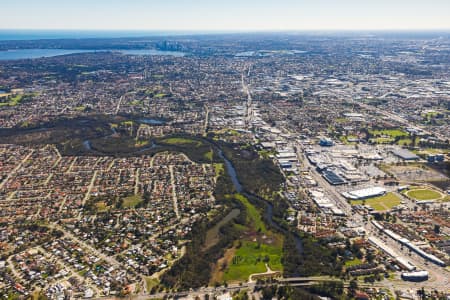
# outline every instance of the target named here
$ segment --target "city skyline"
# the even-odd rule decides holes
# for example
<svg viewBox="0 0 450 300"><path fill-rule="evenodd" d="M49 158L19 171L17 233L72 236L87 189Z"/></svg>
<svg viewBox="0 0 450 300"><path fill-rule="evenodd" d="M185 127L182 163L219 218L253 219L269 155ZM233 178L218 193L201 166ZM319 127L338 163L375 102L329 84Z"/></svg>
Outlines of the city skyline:
<svg viewBox="0 0 450 300"><path fill-rule="evenodd" d="M103 30L142 30L213 31L281 31L324 30L427 30L450 29L450 20L447 15L450 10L450 1L436 0L427 3L417 0L411 1L401 0L393 2L385 0L377 1L362 1L349 0L339 1L321 0L313 2L286 0L278 1L268 0L258 1L250 0L243 3L233 0L225 2L200 0L194 3L178 0L166 2L135 0L125 2L100 0L93 3L85 0L77 1L65 1L45 0L38 3L27 0L20 0L2 4L5 13L0 21L0 29Z"/></svg>

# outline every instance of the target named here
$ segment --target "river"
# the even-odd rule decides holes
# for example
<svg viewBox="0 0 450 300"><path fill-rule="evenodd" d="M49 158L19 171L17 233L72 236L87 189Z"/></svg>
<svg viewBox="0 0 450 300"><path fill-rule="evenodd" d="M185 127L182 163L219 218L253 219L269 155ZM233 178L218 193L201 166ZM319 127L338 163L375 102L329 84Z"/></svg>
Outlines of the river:
<svg viewBox="0 0 450 300"><path fill-rule="evenodd" d="M286 229L279 225L273 218L273 206L271 202L265 199L253 194L249 193L243 189L243 187L239 180L235 169L232 163L229 159L225 157L222 150L219 147L218 151L219 157L224 161L227 172L228 173L237 192L240 193L246 197L252 199L257 199L264 202L266 206L266 208L264 216L269 225L273 228L281 232L286 235L289 233ZM299 252L303 252L303 247L301 239L296 233L292 233L295 241L296 247Z"/></svg>

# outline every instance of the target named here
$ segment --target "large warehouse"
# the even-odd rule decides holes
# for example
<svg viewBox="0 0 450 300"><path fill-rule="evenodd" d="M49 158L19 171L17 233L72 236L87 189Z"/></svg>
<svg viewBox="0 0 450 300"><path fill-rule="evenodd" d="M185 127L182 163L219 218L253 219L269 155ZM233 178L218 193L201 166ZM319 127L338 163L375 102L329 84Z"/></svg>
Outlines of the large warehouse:
<svg viewBox="0 0 450 300"><path fill-rule="evenodd" d="M369 188L341 193L345 198L353 200L360 200L384 195L387 192L385 188L379 187L373 187Z"/></svg>

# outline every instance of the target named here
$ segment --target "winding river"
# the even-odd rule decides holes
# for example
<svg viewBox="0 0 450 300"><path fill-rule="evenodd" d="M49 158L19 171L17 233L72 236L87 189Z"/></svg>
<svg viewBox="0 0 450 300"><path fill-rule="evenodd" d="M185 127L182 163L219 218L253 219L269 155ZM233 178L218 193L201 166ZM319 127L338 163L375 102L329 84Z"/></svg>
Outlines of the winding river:
<svg viewBox="0 0 450 300"><path fill-rule="evenodd" d="M281 232L286 235L289 233L286 229L279 225L273 218L273 207L272 203L267 200L256 195L248 192L243 189L243 187L238 178L237 173L232 163L223 153L222 149L218 148L218 153L220 158L224 161L227 172L228 173L237 192L243 195L248 198L256 198L260 201L264 201L266 208L264 216L268 224L273 228ZM298 252L303 252L303 247L301 239L296 233L291 233L294 237L295 242Z"/></svg>
<svg viewBox="0 0 450 300"><path fill-rule="evenodd" d="M265 203L266 208L264 217L269 226L286 235L290 233L293 235L298 252L303 252L303 247L301 239L295 232L290 232L278 224L276 220L273 219L273 206L271 202L257 195L247 192L239 181L237 173L232 163L224 154L221 148L217 145L215 145L219 156L223 161L228 174L230 177L236 191L248 198L255 199L255 198ZM220 228L239 215L241 211L238 209L234 209L207 232L207 241L210 240L206 246L208 248L214 245L218 241ZM83 143L86 150L92 150L90 141L86 139ZM153 142L152 145L136 152L138 153L159 146Z"/></svg>

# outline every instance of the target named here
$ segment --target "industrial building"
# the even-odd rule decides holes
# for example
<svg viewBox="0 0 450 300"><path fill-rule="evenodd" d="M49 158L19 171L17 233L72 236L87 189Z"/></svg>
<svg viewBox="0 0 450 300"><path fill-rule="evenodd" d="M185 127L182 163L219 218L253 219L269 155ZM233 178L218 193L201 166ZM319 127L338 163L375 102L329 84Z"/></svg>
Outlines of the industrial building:
<svg viewBox="0 0 450 300"><path fill-rule="evenodd" d="M428 280L429 274L427 271L418 271L414 272L402 273L401 277L402 277L403 280L408 281L414 281L416 282L420 281L424 281Z"/></svg>
<svg viewBox="0 0 450 300"><path fill-rule="evenodd" d="M385 188L379 187L373 187L369 188L341 193L345 198L353 200L361 200L365 199L384 195L387 192Z"/></svg>
<svg viewBox="0 0 450 300"><path fill-rule="evenodd" d="M399 148L397 149L392 150L392 153L396 156L404 160L418 160L419 158L417 155L409 151L409 150Z"/></svg>
<svg viewBox="0 0 450 300"><path fill-rule="evenodd" d="M401 268L410 272L416 270L416 266L413 265L413 264L397 253L385 243L377 238L372 236L373 237L369 237L369 242L386 253L394 259Z"/></svg>
<svg viewBox="0 0 450 300"><path fill-rule="evenodd" d="M395 233L388 229L385 229L381 224L376 221L372 220L372 224L378 229L396 241L405 246L423 258L439 266L444 267L446 266L445 262L433 255L427 253L412 243L412 242L405 238Z"/></svg>

